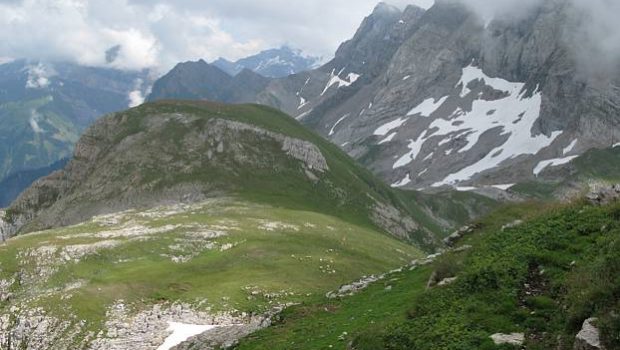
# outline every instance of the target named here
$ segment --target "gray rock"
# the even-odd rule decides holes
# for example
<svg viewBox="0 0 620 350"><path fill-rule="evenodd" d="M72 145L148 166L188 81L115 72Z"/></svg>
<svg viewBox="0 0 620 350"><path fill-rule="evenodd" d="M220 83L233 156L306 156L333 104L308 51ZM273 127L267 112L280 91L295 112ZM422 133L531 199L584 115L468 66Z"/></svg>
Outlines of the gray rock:
<svg viewBox="0 0 620 350"><path fill-rule="evenodd" d="M575 350L601 350L605 348L601 345L600 337L600 332L598 328L594 325L598 319L595 318L591 318L584 321L582 328L576 337L574 347Z"/></svg>
<svg viewBox="0 0 620 350"><path fill-rule="evenodd" d="M519 333L505 334L498 333L496 334L491 335L491 339L493 340L496 345L501 345L505 344L518 346L523 344L525 340L525 337L523 333Z"/></svg>

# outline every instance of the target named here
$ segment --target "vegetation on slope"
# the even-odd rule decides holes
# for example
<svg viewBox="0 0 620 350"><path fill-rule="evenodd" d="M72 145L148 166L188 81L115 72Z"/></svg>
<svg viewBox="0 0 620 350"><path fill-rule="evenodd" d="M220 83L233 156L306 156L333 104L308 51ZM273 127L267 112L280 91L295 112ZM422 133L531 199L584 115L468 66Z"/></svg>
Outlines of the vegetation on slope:
<svg viewBox="0 0 620 350"><path fill-rule="evenodd" d="M366 274L378 273L401 266L421 255L418 249L372 230L354 225L330 216L304 211L286 209L227 199L220 199L190 206L163 207L147 211L132 211L100 217L84 224L16 237L0 247L0 285L4 286L6 281L14 281L10 286L11 297L0 303L0 311L16 306L23 310L43 307L47 314L65 320L85 321L90 330L100 330L109 307L120 300L137 310L159 303L187 302L222 311L263 312L276 305L302 301Z"/></svg>
<svg viewBox="0 0 620 350"><path fill-rule="evenodd" d="M572 349L575 337L585 319L596 316L607 350L620 348L620 303L620 205L596 207L580 203L562 207L547 207L529 203L505 208L479 222L480 230L462 243L474 246L466 251L447 253L429 267L391 275L388 281L378 282L365 292L337 301L320 300L295 308L284 314L281 323L256 334L242 343L239 349L321 349L326 348L367 350L390 349L512 349L510 345L495 345L489 336L498 333L525 333L526 349ZM457 276L453 284L424 291L430 271L436 271L436 280ZM502 229L503 225L511 222L516 218L525 219L524 224ZM370 318L365 318L369 310L385 307L390 313L376 313ZM394 293L384 289L392 284ZM358 318L365 321L360 323L353 321Z"/></svg>

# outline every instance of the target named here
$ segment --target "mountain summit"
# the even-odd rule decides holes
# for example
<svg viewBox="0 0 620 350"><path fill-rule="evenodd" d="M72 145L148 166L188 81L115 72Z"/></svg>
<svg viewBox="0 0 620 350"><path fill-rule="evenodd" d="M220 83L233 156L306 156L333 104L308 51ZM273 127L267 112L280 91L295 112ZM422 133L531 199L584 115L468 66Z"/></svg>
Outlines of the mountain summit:
<svg viewBox="0 0 620 350"><path fill-rule="evenodd" d="M319 64L320 59L316 57L304 56L301 51L292 49L287 46L280 47L282 48L265 50L255 55L232 62L223 58L216 59L212 64L232 76L235 76L245 69L248 69L263 76L273 78L280 78L315 68Z"/></svg>

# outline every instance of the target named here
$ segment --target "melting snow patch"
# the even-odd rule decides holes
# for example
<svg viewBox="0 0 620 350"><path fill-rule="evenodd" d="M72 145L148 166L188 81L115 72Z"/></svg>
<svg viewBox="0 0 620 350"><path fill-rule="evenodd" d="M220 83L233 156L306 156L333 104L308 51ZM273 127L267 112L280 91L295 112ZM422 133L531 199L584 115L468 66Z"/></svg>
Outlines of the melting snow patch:
<svg viewBox="0 0 620 350"><path fill-rule="evenodd" d="M396 183L392 184L392 187L396 188L405 186L412 182L409 174L407 174L405 178L400 181Z"/></svg>
<svg viewBox="0 0 620 350"><path fill-rule="evenodd" d="M435 119L428 128L439 130L428 136L444 136L448 135L465 137L467 141L466 145L457 152L462 153L470 150L478 143L479 139L485 132L495 129L508 138L504 144L488 152L485 157L476 163L466 167L432 186L437 187L447 184L453 184L471 179L474 175L496 167L505 161L526 154L533 155L552 144L562 133L561 131L553 132L550 136L542 135L532 136L532 129L539 117L542 100L541 92L536 92L530 97L525 97L524 83L511 82L498 78L491 78L484 74L482 70L476 67L470 66L463 69L463 75L457 86L462 85L463 90L461 96L466 96L470 92L466 85L472 81L481 80L494 89L505 92L506 96L495 101L477 100L473 102L471 111L464 111L459 109L448 119ZM416 146L422 148L417 143L422 143L427 140L423 139L417 141ZM514 123L515 118L519 118L520 123ZM496 113L488 114L492 109Z"/></svg>
<svg viewBox="0 0 620 350"><path fill-rule="evenodd" d="M398 133L394 132L389 135L384 139L379 142L379 144L382 144L387 143L392 141L393 139L397 134Z"/></svg>
<svg viewBox="0 0 620 350"><path fill-rule="evenodd" d="M550 166L553 167L563 165L568 163L574 159L578 157L579 156L569 156L569 157L553 159L549 160L542 161L534 168L533 172L535 176L537 176L545 169Z"/></svg>
<svg viewBox="0 0 620 350"><path fill-rule="evenodd" d="M427 131L424 132L418 139L414 140L410 140L408 147L410 151L397 160L393 167L395 169L405 166L409 164L414 160L415 160L420 152L422 147L426 140Z"/></svg>
<svg viewBox="0 0 620 350"><path fill-rule="evenodd" d="M434 98L430 98L425 100L419 105L415 107L407 113L407 116L412 116L418 114L423 117L428 117L431 115L447 100L448 96L446 96L439 99L440 100L435 100Z"/></svg>
<svg viewBox="0 0 620 350"><path fill-rule="evenodd" d="M300 114L294 119L299 120L300 120L307 116L308 115L314 110L312 109L309 110Z"/></svg>
<svg viewBox="0 0 620 350"><path fill-rule="evenodd" d="M298 107L298 109L300 109L304 107L307 103L306 99L301 96L298 94L299 99L300 97L300 103Z"/></svg>
<svg viewBox="0 0 620 350"><path fill-rule="evenodd" d="M460 192L469 192L477 190L477 188L475 187L455 187L455 191L456 190Z"/></svg>
<svg viewBox="0 0 620 350"><path fill-rule="evenodd" d="M565 148L564 147L563 154L564 155L566 155L572 151L576 145L578 141L576 138L574 141Z"/></svg>
<svg viewBox="0 0 620 350"><path fill-rule="evenodd" d="M387 123L381 126L375 130L374 135L377 136L385 136L391 131L394 129L398 128L404 124L408 119L409 118L400 118L398 119Z"/></svg>
<svg viewBox="0 0 620 350"><path fill-rule="evenodd" d="M350 115L348 114L346 114L342 117L334 124L329 133L329 136L332 136L335 132L335 128Z"/></svg>
<svg viewBox="0 0 620 350"><path fill-rule="evenodd" d="M346 80L339 77L339 74L333 74L335 73L335 69L330 73L330 78L326 86L321 94L322 97L327 91L328 91L331 86L336 85L338 89L339 88L343 86L349 86L353 84L359 77L361 76L355 73L349 73L346 79Z"/></svg>
<svg viewBox="0 0 620 350"><path fill-rule="evenodd" d="M615 148L620 147L620 143L615 143L617 144L614 144L612 148Z"/></svg>
<svg viewBox="0 0 620 350"><path fill-rule="evenodd" d="M412 75L406 75L408 76L403 77L402 81L403 79L403 81L408 80L411 76Z"/></svg>
<svg viewBox="0 0 620 350"><path fill-rule="evenodd" d="M210 325L199 325L185 324L174 322L168 322L169 326L168 330L174 332L169 336L168 336L163 344L156 349L159 350L168 350L196 335L200 334L212 329L214 329L218 326Z"/></svg>
<svg viewBox="0 0 620 350"><path fill-rule="evenodd" d="M493 185L490 187L496 188L501 190L506 191L512 187L516 185L514 184L503 184L501 185Z"/></svg>

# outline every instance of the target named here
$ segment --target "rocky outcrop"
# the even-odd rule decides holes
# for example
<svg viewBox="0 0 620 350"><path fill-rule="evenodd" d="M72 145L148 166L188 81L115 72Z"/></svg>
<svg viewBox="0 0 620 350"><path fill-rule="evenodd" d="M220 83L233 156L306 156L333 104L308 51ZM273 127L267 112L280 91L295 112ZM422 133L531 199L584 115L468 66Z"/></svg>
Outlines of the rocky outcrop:
<svg viewBox="0 0 620 350"><path fill-rule="evenodd" d="M616 184L611 186L598 186L590 192L587 196L588 201L595 205L606 205L618 201L620 198L620 184Z"/></svg>
<svg viewBox="0 0 620 350"><path fill-rule="evenodd" d="M599 329L595 325L597 318L591 318L584 321L582 328L576 337L574 345L574 350L603 350L606 349L602 346L600 338L600 333Z"/></svg>
<svg viewBox="0 0 620 350"><path fill-rule="evenodd" d="M525 340L525 336L523 333L519 333L505 334L498 333L491 335L491 338L496 345L503 345L505 344L517 346L523 345Z"/></svg>
<svg viewBox="0 0 620 350"><path fill-rule="evenodd" d="M187 128L178 140L164 137L157 141L153 140L170 127L186 128L199 120L196 116L189 114L153 113L143 131L126 137L119 142L114 139L125 131L127 125L122 117L112 116L102 120L88 131L76 146L74 158L65 169L37 182L16 201L9 210L13 214L11 224L2 223L2 231L9 237L22 227L29 231L78 223L95 216L139 207L150 208L165 204L202 201L215 191L232 191L236 189L232 181L226 183L208 178L184 181L178 181L173 178L199 171L238 172L239 168L271 170L273 166L289 167L287 158L298 161L308 181L317 181L329 168L327 161L317 146L310 142L274 132L252 125L220 118L210 118L202 128ZM145 169L155 169L154 178L148 179ZM132 176L124 176L128 171L133 172ZM166 186L157 185L171 181ZM76 207L76 201L84 205Z"/></svg>
<svg viewBox="0 0 620 350"><path fill-rule="evenodd" d="M471 234L475 231L476 227L475 225L468 225L463 227L462 227L448 236L448 237L444 238L443 241L447 246L452 247L467 235Z"/></svg>

